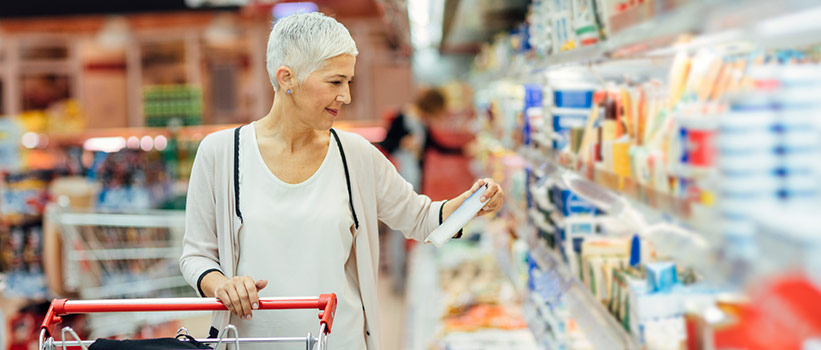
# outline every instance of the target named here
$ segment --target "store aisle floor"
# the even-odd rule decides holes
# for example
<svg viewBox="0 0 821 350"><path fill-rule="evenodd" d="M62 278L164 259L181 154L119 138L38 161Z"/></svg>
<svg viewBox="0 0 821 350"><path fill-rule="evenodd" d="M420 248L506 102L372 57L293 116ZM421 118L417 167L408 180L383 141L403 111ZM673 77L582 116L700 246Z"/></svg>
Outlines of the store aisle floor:
<svg viewBox="0 0 821 350"><path fill-rule="evenodd" d="M380 276L378 284L378 294L380 310L380 319L382 332L381 339L381 349L386 350L399 350L403 348L405 332L405 298L404 294L395 294L392 289L390 276L384 272Z"/></svg>

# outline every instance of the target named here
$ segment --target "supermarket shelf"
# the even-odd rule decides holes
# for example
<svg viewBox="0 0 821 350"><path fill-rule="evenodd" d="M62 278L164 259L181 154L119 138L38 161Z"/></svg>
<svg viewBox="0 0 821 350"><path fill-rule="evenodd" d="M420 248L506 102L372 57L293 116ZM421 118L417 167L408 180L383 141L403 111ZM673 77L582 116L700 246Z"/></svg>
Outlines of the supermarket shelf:
<svg viewBox="0 0 821 350"><path fill-rule="evenodd" d="M562 292L559 297L567 306L590 343L597 349L640 349L638 342L632 337L625 330L605 308L573 274L569 268L556 253L549 250L543 240L533 239L530 243L531 256L542 271L554 271L549 275L547 283Z"/></svg>
<svg viewBox="0 0 821 350"><path fill-rule="evenodd" d="M575 49L558 53L549 57L546 61L548 67L556 67L568 64L578 64L593 63L604 58L608 47L603 43L598 43L593 45L585 46Z"/></svg>
<svg viewBox="0 0 821 350"><path fill-rule="evenodd" d="M821 42L821 21L815 20L821 13L818 1L806 0L768 1L758 0L747 2L740 6L737 1L722 2L702 0L692 1L677 8L618 31L605 40L596 44L557 53L533 64L532 74L545 70L603 62L615 59L630 59L648 57L669 56L683 50L690 51L700 48L722 46L736 52L745 52L754 48L765 49L792 48ZM687 34L698 35L691 40L681 37ZM644 3L649 7L653 3Z"/></svg>
<svg viewBox="0 0 821 350"><path fill-rule="evenodd" d="M162 135L167 137L172 134L172 128L166 127L128 127L124 128L111 128L91 129L73 132L51 132L44 134L48 139L50 145L78 145L91 138L108 137L121 137L125 138L149 136L154 137ZM382 141L385 131L381 123L369 121L365 122L357 121L335 121L335 129L354 132L359 134L372 142ZM183 126L174 131L179 137L198 139L217 131L236 127L241 124L215 124L211 125Z"/></svg>
<svg viewBox="0 0 821 350"><path fill-rule="evenodd" d="M189 286L182 276L169 277L145 280L134 282L111 284L99 287L84 287L81 294L84 299L104 299L116 297L140 295L146 295L153 292L175 288L184 287Z"/></svg>
<svg viewBox="0 0 821 350"><path fill-rule="evenodd" d="M177 247L157 247L153 248L132 248L110 249L76 250L69 251L69 259L72 261L95 261L118 260L132 260L155 259L170 259L179 257L181 253L181 248Z"/></svg>
<svg viewBox="0 0 821 350"><path fill-rule="evenodd" d="M153 211L149 212L136 214L118 214L96 213L68 212L59 213L55 216L63 225L82 226L99 226L122 227L139 227L143 228L160 227L184 227L185 223L185 216L184 211Z"/></svg>
<svg viewBox="0 0 821 350"><path fill-rule="evenodd" d="M702 205L661 192L648 186L642 185L629 178L619 176L601 169L583 170L577 167L573 156L565 153L561 154L551 149L538 150L531 148L523 148L519 152L535 169L539 169L545 175L553 176L559 179L558 183L564 187L572 190L593 203L602 210L615 215L624 214L639 230L656 223L663 222L679 225L684 229L701 232L713 233L716 228L712 211ZM632 209L636 212L625 212Z"/></svg>
<svg viewBox="0 0 821 350"><path fill-rule="evenodd" d="M752 278L749 263L722 253L723 242L720 234L719 215L717 210L661 193L653 189L603 171L594 171L589 174L584 174L574 169L572 158L565 155L560 155L551 150L522 149L519 153L545 176L554 176L559 186L569 189L626 225L639 235L653 242L660 252L676 261L682 266L689 267L700 273L705 279L727 287L741 287L747 279Z"/></svg>
<svg viewBox="0 0 821 350"><path fill-rule="evenodd" d="M667 47L673 44L681 34L702 32L709 23L705 20L710 12L716 10L715 4L704 1L692 1L673 10L659 15L619 31L615 33L605 41L606 51L609 56L616 57L624 57L633 56L655 48ZM644 6L649 6L653 4L646 2Z"/></svg>

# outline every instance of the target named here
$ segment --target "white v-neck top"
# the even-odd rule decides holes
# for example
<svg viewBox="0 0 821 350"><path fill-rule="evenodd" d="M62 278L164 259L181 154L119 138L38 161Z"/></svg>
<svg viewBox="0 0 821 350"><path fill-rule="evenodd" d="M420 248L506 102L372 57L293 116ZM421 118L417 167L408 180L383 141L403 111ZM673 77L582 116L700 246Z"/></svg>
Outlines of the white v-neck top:
<svg viewBox="0 0 821 350"><path fill-rule="evenodd" d="M337 293L338 306L329 343L330 349L366 349L364 313L352 249L354 225L350 208L343 164L333 135L331 136L327 154L317 171L309 179L297 184L290 184L282 181L267 167L260 152L253 124L250 124L251 137L241 139L240 152L241 177L240 208L245 222L239 230L239 258L236 275L248 275L255 280L265 279L270 282L260 293L261 297L315 296L327 293ZM309 332L315 336L319 330L318 310L256 310L251 320L242 320L232 315L230 322L237 326L240 337L305 337ZM242 344L242 349L305 349L305 343Z"/></svg>

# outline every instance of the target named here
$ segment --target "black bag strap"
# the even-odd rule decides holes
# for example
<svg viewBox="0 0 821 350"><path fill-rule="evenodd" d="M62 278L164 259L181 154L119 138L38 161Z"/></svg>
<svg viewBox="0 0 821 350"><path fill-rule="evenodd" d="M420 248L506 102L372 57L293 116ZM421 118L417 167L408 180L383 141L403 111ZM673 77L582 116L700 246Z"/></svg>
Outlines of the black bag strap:
<svg viewBox="0 0 821 350"><path fill-rule="evenodd" d="M233 168L235 199L235 211L242 224L243 222L243 218L240 209L239 202L240 204L239 170L239 166L240 130L243 126L240 126L234 129L234 170Z"/></svg>
<svg viewBox="0 0 821 350"><path fill-rule="evenodd" d="M243 218L240 209L240 205L239 169L239 153L240 129L243 127L241 126L234 129L234 170L233 168L235 199L235 211L241 222L243 222ZM358 219L353 205L351 185L349 172L346 158L340 138L334 129L330 129L331 133L335 139L339 150L343 165L349 199L349 203L353 218L355 229L359 228Z"/></svg>
<svg viewBox="0 0 821 350"><path fill-rule="evenodd" d="M336 132L332 127L330 130L334 137L336 141L340 154L343 164L349 198L349 203L353 218L355 227L355 230L359 228L358 218L355 212L352 196L350 177L345 154L342 146L341 141Z"/></svg>

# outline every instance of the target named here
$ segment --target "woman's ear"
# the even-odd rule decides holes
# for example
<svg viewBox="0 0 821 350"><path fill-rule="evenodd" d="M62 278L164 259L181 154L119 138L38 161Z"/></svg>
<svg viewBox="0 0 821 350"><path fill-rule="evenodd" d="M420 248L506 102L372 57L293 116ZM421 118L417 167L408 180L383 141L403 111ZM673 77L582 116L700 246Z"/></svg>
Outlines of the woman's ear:
<svg viewBox="0 0 821 350"><path fill-rule="evenodd" d="M284 91L289 89L293 89L296 78L293 72L289 67L285 66L280 66L276 72L276 78L280 89Z"/></svg>

